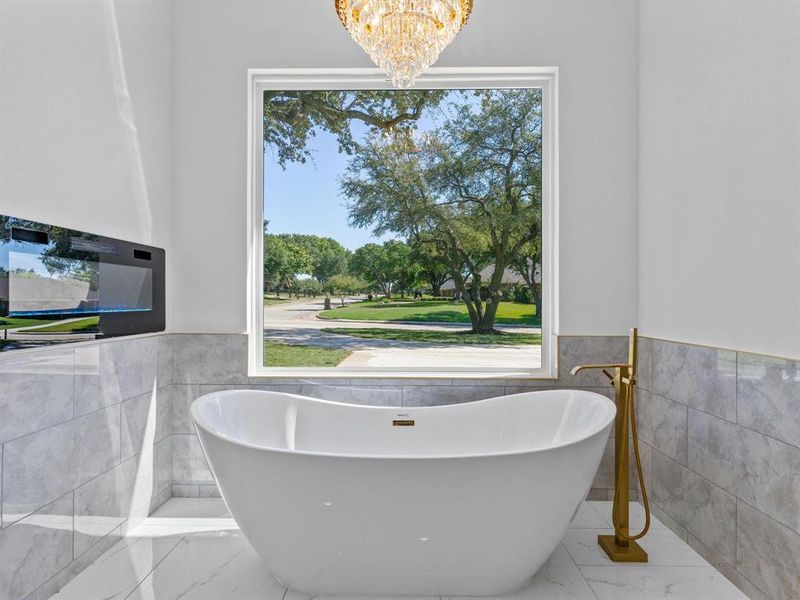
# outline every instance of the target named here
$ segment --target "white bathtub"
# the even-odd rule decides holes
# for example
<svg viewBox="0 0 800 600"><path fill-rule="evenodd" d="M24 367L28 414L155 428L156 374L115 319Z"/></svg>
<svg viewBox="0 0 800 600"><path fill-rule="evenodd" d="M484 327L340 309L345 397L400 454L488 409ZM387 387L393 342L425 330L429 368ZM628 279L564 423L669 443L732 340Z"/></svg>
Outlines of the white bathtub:
<svg viewBox="0 0 800 600"><path fill-rule="evenodd" d="M615 405L603 395L573 390L531 392L458 405L418 408L394 408L348 405L282 393L236 390L201 396L190 409L205 452L226 503L248 540L283 584L309 594L496 595L522 587L556 548L595 475L615 414ZM413 421L414 425L396 425L394 421Z"/></svg>

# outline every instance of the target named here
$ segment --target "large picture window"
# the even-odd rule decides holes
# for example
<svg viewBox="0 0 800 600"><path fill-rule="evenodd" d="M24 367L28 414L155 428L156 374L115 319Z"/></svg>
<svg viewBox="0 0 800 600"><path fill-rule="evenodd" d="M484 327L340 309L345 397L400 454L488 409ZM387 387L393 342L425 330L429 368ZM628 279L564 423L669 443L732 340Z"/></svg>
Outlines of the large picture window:
<svg viewBox="0 0 800 600"><path fill-rule="evenodd" d="M251 257L251 374L379 375L392 374L546 376L552 374L553 272L555 73L546 72L433 71L412 90L391 89L373 70L345 72L251 72Z"/></svg>

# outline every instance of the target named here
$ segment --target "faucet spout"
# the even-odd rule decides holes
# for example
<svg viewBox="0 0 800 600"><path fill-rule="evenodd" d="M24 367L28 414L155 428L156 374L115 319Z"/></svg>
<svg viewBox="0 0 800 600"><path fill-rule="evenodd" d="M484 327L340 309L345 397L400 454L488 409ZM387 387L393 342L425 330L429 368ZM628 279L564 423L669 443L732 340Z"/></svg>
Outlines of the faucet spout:
<svg viewBox="0 0 800 600"><path fill-rule="evenodd" d="M627 364L590 364L588 365L578 365L572 368L570 372L573 376L580 372L584 370L603 370L606 375L611 379L614 378L608 373L608 369L614 369L628 367L631 365Z"/></svg>

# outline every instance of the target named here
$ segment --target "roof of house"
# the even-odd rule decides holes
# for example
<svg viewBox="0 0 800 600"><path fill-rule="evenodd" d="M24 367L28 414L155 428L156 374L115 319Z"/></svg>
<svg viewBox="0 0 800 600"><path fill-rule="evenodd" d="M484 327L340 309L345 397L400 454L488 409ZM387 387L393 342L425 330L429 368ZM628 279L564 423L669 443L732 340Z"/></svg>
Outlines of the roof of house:
<svg viewBox="0 0 800 600"><path fill-rule="evenodd" d="M502 283L507 284L526 283L520 274L514 271L509 268L504 269ZM480 271L480 276L482 281L486 281L492 277L494 273L494 264L491 264ZM448 279L441 287L441 290L455 290L455 285L452 279ZM468 282L471 280L471 276L466 281Z"/></svg>

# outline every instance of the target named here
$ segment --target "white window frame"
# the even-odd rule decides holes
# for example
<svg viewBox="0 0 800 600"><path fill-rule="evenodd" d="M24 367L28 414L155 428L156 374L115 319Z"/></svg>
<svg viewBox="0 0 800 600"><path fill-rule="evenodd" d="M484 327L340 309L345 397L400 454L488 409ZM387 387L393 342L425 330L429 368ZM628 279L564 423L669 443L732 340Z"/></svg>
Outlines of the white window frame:
<svg viewBox="0 0 800 600"><path fill-rule="evenodd" d="M248 69L247 96L247 153L248 211L247 215L248 257L248 372L251 377L284 378L461 378L550 379L557 377L558 243L558 67L509 67L505 68L431 68L417 80L415 88L542 88L542 205L543 247L541 273L543 298L541 368L527 368L510 365L508 369L441 368L337 368L283 368L263 366L263 94L265 90L334 89L394 89L382 71L369 68L343 69Z"/></svg>

